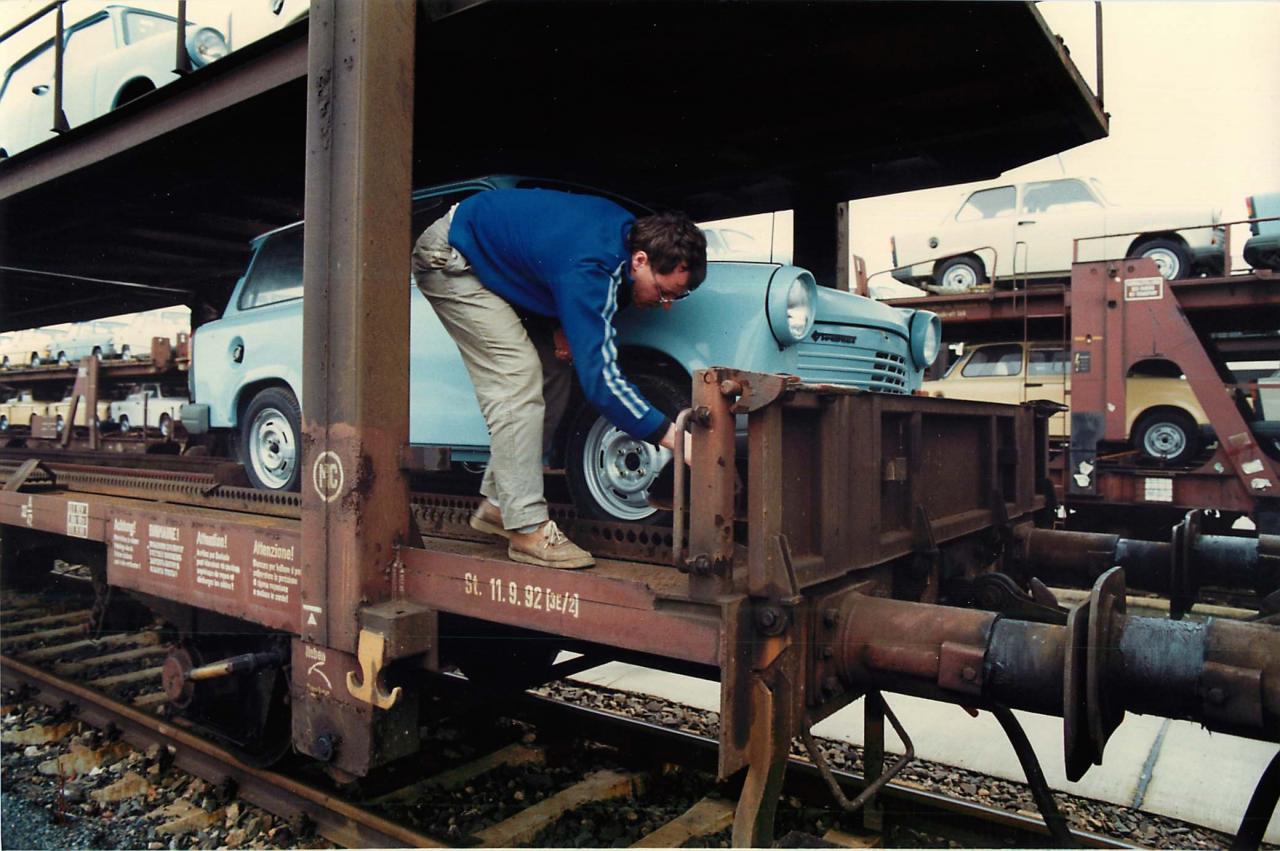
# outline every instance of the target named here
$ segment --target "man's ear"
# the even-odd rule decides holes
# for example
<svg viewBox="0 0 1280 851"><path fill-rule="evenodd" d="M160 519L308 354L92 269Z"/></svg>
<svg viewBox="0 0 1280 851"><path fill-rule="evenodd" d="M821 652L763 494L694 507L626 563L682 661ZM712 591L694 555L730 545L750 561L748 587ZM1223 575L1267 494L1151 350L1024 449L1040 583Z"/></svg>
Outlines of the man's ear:
<svg viewBox="0 0 1280 851"><path fill-rule="evenodd" d="M643 250L638 250L633 252L631 260L631 268L633 272L643 267L648 264L648 258L647 253Z"/></svg>

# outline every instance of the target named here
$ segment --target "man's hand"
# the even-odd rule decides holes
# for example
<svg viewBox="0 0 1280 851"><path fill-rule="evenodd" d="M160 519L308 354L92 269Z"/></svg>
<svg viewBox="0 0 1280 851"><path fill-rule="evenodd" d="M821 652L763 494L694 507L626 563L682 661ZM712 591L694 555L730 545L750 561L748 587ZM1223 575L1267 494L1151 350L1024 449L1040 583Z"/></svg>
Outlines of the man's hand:
<svg viewBox="0 0 1280 851"><path fill-rule="evenodd" d="M556 327L553 334L554 346L554 352L556 359L568 363L572 363L572 353L566 335L561 327Z"/></svg>
<svg viewBox="0 0 1280 851"><path fill-rule="evenodd" d="M666 433L660 442L661 446L666 448L674 453L676 446L676 440L677 434L675 424L670 424ZM683 433L683 443L684 461L686 465L691 465L691 457L692 451L691 438L691 434L687 431Z"/></svg>

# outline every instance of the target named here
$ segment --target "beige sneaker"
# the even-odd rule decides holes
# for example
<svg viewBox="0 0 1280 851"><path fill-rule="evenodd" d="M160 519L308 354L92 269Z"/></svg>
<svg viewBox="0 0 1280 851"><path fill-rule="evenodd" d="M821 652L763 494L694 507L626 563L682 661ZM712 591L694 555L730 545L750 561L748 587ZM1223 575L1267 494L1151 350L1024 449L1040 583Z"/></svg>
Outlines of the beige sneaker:
<svg viewBox="0 0 1280 851"><path fill-rule="evenodd" d="M484 498L479 506L469 519L469 525L474 530L510 539L512 533L503 527L501 510Z"/></svg>
<svg viewBox="0 0 1280 851"><path fill-rule="evenodd" d="M571 542L558 528L554 521L548 520L543 526L531 533L508 532L509 543L508 554L512 560L528 564L563 569L573 569L589 567L595 563L591 554Z"/></svg>

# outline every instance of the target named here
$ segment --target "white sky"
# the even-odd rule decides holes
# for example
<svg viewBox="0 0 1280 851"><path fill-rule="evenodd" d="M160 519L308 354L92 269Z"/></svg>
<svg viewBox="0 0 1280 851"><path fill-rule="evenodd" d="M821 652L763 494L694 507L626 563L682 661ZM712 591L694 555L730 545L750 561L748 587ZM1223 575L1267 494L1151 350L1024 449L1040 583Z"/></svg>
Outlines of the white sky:
<svg viewBox="0 0 1280 851"><path fill-rule="evenodd" d="M1221 209L1226 220L1245 218L1244 197L1253 193L1280 190L1280 3L1275 0L1192 2L1113 0L1103 3L1105 109L1111 114L1110 137L1007 172L1010 179L1083 175L1099 177L1113 201L1128 204L1204 204ZM890 268L889 235L934 225L954 207L964 187L947 187L853 202L850 212L852 250L864 258L871 273ZM1085 0L1053 0L1037 5L1052 30L1064 37L1075 63L1091 87L1095 84L1094 4ZM270 13L271 0L191 0L189 18L225 29L230 19L233 46L241 46L272 30L280 21ZM766 256L773 232L775 258L790 257L790 216L786 213L773 223L767 214L742 227L756 235ZM38 8L47 0L0 0L0 29ZM66 8L69 23L102 6L102 0L70 0ZM901 295L921 293L881 274L872 283ZM171 0L133 0L133 4L173 13L177 5ZM1239 227L1232 236L1237 262L1247 233ZM284 18L290 18L304 0L287 0ZM19 46L0 44L0 57L12 54Z"/></svg>

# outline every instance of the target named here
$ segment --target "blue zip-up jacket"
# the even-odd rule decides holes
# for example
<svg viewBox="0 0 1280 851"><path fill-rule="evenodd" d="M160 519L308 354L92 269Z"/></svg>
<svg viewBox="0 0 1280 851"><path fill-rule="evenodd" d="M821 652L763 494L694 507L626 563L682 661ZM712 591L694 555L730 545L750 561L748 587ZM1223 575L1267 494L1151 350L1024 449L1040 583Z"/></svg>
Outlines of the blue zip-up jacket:
<svg viewBox="0 0 1280 851"><path fill-rule="evenodd" d="M625 238L636 217L617 204L602 198L541 189L497 189L481 192L462 201L455 210L449 233L450 244L468 260L480 282L507 301L536 315L558 318L570 346L577 375L588 401L615 426L638 438L657 444L671 422L622 375L618 365L613 318L619 307L619 289L631 286Z"/></svg>

